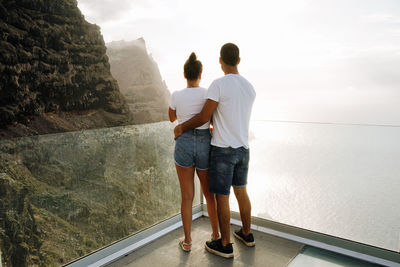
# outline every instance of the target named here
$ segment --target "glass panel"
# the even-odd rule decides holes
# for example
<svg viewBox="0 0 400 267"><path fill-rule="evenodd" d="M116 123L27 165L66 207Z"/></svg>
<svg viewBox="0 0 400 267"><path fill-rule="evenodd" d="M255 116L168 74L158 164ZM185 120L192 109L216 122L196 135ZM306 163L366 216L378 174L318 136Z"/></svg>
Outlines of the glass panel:
<svg viewBox="0 0 400 267"><path fill-rule="evenodd" d="M400 222L400 140L400 127L392 127L353 125L251 121L250 166L248 180L248 190L252 203L252 215L290 225L347 239L399 252ZM232 193L231 200L231 209L238 211L237 204Z"/></svg>
<svg viewBox="0 0 400 267"><path fill-rule="evenodd" d="M180 212L180 190L173 159L173 124L166 122L148 124L18 138L10 140L0 139L0 221L6 231L0 233L4 258L14 266L31 265L53 266L62 264L82 256L170 217ZM199 205L199 196L195 201Z"/></svg>

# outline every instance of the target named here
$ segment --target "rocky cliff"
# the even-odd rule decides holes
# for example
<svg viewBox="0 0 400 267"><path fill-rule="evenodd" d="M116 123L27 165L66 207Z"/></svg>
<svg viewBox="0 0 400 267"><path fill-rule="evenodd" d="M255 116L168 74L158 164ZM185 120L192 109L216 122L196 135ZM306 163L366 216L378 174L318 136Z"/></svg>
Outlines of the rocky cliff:
<svg viewBox="0 0 400 267"><path fill-rule="evenodd" d="M157 63L153 59L147 52L145 42L142 38L132 41L117 41L106 44L107 48L107 53L111 67L111 72L113 76L118 82L121 91L127 101L133 116L135 124L163 121L168 119L167 113L170 94L165 83L162 79Z"/></svg>
<svg viewBox="0 0 400 267"><path fill-rule="evenodd" d="M173 147L172 125L166 122L136 126L110 127L137 123L165 120L169 93L155 63L148 54L142 41L124 48L110 48L110 55L116 63L116 75L121 85L122 94L116 81L111 75L106 48L98 27L85 21L77 6L76 0L0 0L0 266L58 266L80 257L177 213L179 209L179 187L171 155ZM119 72L128 66L129 71L120 78ZM2 138L28 135L36 136L17 138Z"/></svg>
<svg viewBox="0 0 400 267"><path fill-rule="evenodd" d="M180 206L180 191L173 160L173 124L166 122L108 128L8 139L0 139L0 249L4 267L37 266L60 266L130 235L178 213Z"/></svg>
<svg viewBox="0 0 400 267"><path fill-rule="evenodd" d="M77 0L2 0L0 4L0 125L3 135L25 135L74 130L80 129L131 124L132 120L127 104L120 92L117 83L111 75L105 45L98 26L86 22L77 5Z"/></svg>

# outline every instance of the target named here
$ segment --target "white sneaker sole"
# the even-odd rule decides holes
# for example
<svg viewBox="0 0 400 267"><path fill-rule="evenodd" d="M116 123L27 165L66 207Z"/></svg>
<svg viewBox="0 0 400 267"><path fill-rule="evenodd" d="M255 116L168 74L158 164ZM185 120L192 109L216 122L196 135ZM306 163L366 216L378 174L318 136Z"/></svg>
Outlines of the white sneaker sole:
<svg viewBox="0 0 400 267"><path fill-rule="evenodd" d="M210 248L206 245L205 244L205 249L209 252L216 255L226 258L233 258L234 256L234 254L232 253L228 253L230 254L220 252L212 249Z"/></svg>

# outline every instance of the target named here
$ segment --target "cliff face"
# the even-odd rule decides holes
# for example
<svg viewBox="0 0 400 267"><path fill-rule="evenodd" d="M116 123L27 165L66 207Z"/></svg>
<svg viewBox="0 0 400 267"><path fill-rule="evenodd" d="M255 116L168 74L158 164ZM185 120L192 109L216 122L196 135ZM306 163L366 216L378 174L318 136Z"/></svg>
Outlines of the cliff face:
<svg viewBox="0 0 400 267"><path fill-rule="evenodd" d="M122 57L115 66L121 70L115 72L117 76L125 68L130 71L121 79L122 95L115 79L111 75L105 45L97 26L87 23L77 7L77 0L0 0L0 261L6 266L58 266L91 252L166 218L179 211L179 187L171 155L173 147L172 125L168 123L121 127L110 127L134 123L129 106L137 110L132 113L138 116L136 123L166 120L169 95L155 63L147 53L143 45L122 49L112 50L110 54ZM40 135L31 137L15 138L1 138L28 135ZM76 131L76 130L106 127L97 130ZM51 135L42 134L75 131ZM123 94L129 98L128 106Z"/></svg>
<svg viewBox="0 0 400 267"><path fill-rule="evenodd" d="M168 119L167 111L169 103L170 93L160 74L157 64L147 52L144 40L141 38L137 40L128 42L124 41L112 42L107 44L107 54L109 57L112 75L117 80L122 93L126 99L132 113L135 124L163 121Z"/></svg>
<svg viewBox="0 0 400 267"><path fill-rule="evenodd" d="M20 181L12 179L8 174L1 172L0 177L0 247L4 254L2 257L6 259L7 266L16 266L37 265L43 260L43 256L40 252L42 245L42 241L37 226L31 204L29 200L28 196L32 187ZM2 163L0 163L0 169L6 159L0 151ZM0 266L2 260L0 257Z"/></svg>
<svg viewBox="0 0 400 267"><path fill-rule="evenodd" d="M178 213L180 206L180 191L173 160L173 126L168 122L118 127L8 139L0 139L0 249L5 267L32 266L59 266L94 251Z"/></svg>
<svg viewBox="0 0 400 267"><path fill-rule="evenodd" d="M65 123L77 120L80 114L73 114L69 116L58 116L58 112L71 112L93 110L102 110L108 113L115 114L118 118L108 121L104 125L88 124L79 125L78 129L105 126L125 125L131 123L131 118L127 104L120 92L117 83L111 76L105 45L98 26L86 22L78 8L76 0L55 1L51 0L5 0L0 2L0 128L6 128L11 124L24 123L28 128L31 120L46 113L53 112ZM48 119L47 124L57 124L57 120ZM62 130L60 124L54 131Z"/></svg>

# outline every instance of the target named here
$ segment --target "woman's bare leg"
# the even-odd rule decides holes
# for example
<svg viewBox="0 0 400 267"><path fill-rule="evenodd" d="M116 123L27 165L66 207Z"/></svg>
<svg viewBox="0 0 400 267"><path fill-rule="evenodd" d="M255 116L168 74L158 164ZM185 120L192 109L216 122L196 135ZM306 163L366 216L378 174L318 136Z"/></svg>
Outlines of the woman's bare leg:
<svg viewBox="0 0 400 267"><path fill-rule="evenodd" d="M206 200L207 205L207 209L209 216L210 222L212 229L212 238L215 239L219 237L218 218L217 211L217 207L216 203L215 194L209 192L209 177L208 170L196 170L197 174L199 178L202 190Z"/></svg>
<svg viewBox="0 0 400 267"><path fill-rule="evenodd" d="M181 194L181 213L183 226L185 237L184 242L188 244L192 242L191 236L192 214L192 206L194 195L194 167L185 168L175 164L180 184ZM188 246L187 249L191 249Z"/></svg>

